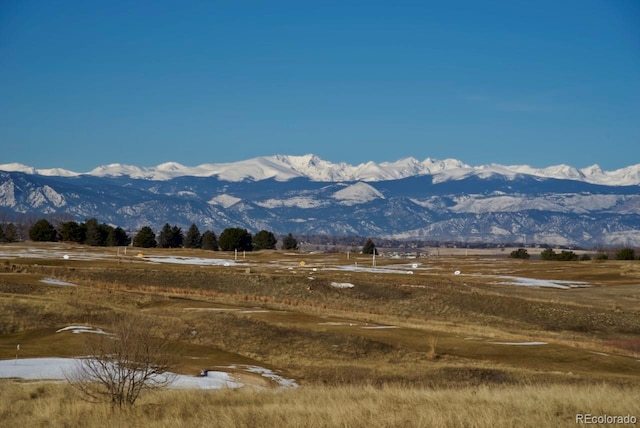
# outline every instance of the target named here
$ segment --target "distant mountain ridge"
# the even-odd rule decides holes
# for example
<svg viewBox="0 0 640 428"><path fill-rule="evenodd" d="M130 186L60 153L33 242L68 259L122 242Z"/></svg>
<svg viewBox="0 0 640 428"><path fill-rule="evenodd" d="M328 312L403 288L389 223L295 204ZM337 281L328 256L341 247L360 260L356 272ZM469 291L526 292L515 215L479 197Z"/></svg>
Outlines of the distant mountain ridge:
<svg viewBox="0 0 640 428"><path fill-rule="evenodd" d="M228 227L242 227L254 232L264 228L278 234L323 235L345 235L461 242L519 242L590 247L601 245L622 246L640 246L640 164L606 173L596 166L578 169L563 165L541 169L524 166L489 165L473 167L453 159L420 161L411 158L377 164L370 162L355 166L325 161L313 155L261 157L233 163L186 167L176 163L166 163L152 168L114 164L100 167L84 174L58 169L40 170L19 164L0 165L0 211L4 219L25 216L62 216L82 221L92 218L133 231L149 225L157 231L166 222L188 228L191 223L218 233Z"/></svg>
<svg viewBox="0 0 640 428"><path fill-rule="evenodd" d="M301 156L278 155L265 157L259 157L231 163L209 163L191 167L174 162L167 162L154 167L142 167L133 165L115 164L103 165L83 174L58 168L48 169L38 169L18 163L0 165L0 171L19 172L48 176L71 177L86 175L101 177L125 177L154 180L170 180L182 176L199 177L216 177L222 180L235 182L246 180L258 181L268 179L283 181L304 177L314 181L336 182L357 181L370 182L392 180L424 175L433 175L435 181L455 180L475 175L485 177L495 174L511 177L521 174L537 177L575 180L595 184L618 186L623 185L640 185L640 163L613 171L604 171L597 165L579 169L566 165L560 165L543 168L536 168L526 165L505 166L497 164L471 166L454 159L437 160L428 158L422 161L410 157L393 162L374 163L370 162L354 165L330 162L311 154Z"/></svg>

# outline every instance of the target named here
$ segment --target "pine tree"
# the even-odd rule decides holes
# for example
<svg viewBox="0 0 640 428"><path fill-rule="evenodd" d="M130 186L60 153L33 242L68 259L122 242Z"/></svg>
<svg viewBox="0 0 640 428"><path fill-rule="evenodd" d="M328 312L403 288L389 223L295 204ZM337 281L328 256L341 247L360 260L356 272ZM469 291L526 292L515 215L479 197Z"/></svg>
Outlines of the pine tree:
<svg viewBox="0 0 640 428"><path fill-rule="evenodd" d="M201 248L202 244L202 237L198 228L195 224L192 224L187 232L184 242L184 246L187 248Z"/></svg>
<svg viewBox="0 0 640 428"><path fill-rule="evenodd" d="M172 227L166 222L160 233L159 238L158 246L162 248L178 248L182 246L183 242L183 234L181 229L176 224Z"/></svg>
<svg viewBox="0 0 640 428"><path fill-rule="evenodd" d="M298 248L298 244L296 240L292 235L290 232L283 240L283 242L282 246L283 250L297 250Z"/></svg>
<svg viewBox="0 0 640 428"><path fill-rule="evenodd" d="M253 246L254 250L275 249L276 247L277 240L275 236L272 232L264 230L260 230L253 238Z"/></svg>
<svg viewBox="0 0 640 428"><path fill-rule="evenodd" d="M133 242L134 246L144 248L153 248L157 246L156 237L155 239L155 234L152 229L148 226L144 226L138 233L134 238Z"/></svg>
<svg viewBox="0 0 640 428"><path fill-rule="evenodd" d="M184 236L181 228L176 225L174 225L171 230L171 248L178 248L182 247L184 239Z"/></svg>
<svg viewBox="0 0 640 428"><path fill-rule="evenodd" d="M377 251L376 247L371 238L368 238L365 243L362 249L362 253L365 254L373 254L378 255L378 251Z"/></svg>
<svg viewBox="0 0 640 428"><path fill-rule="evenodd" d="M121 227L111 228L111 229L107 238L107 246L127 246L130 244L131 240L125 231Z"/></svg>
<svg viewBox="0 0 640 428"><path fill-rule="evenodd" d="M246 229L238 228L227 228L221 233L218 244L221 250L226 251L232 251L237 250L248 251L252 251L252 236Z"/></svg>
<svg viewBox="0 0 640 428"><path fill-rule="evenodd" d="M29 236L32 241L37 241L41 242L48 241L56 241L57 237L57 231L51 223L45 219L41 219L34 224L29 231Z"/></svg>
<svg viewBox="0 0 640 428"><path fill-rule="evenodd" d="M61 241L67 242L84 243L86 240L86 227L83 225L81 225L74 221L67 221L59 224L57 229Z"/></svg>
<svg viewBox="0 0 640 428"><path fill-rule="evenodd" d="M214 232L207 230L202 235L201 245L202 249L207 250L209 250L218 251L219 249L217 238Z"/></svg>

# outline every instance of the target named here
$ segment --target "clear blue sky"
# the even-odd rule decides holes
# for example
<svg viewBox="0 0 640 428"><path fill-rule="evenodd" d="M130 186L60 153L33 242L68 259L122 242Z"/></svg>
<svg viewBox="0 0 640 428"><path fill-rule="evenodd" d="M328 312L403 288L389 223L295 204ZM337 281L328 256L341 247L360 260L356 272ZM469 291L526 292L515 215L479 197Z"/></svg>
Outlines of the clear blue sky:
<svg viewBox="0 0 640 428"><path fill-rule="evenodd" d="M640 2L632 0L484 1L216 1L61 1L1 0L0 5L0 163L19 162L42 168L61 167L81 172L112 162L151 166L171 160L188 165L241 160L262 155L313 153L333 162L393 161L405 157L456 158L473 165L492 163L546 166L564 163L581 168L596 163L609 170L640 163Z"/></svg>

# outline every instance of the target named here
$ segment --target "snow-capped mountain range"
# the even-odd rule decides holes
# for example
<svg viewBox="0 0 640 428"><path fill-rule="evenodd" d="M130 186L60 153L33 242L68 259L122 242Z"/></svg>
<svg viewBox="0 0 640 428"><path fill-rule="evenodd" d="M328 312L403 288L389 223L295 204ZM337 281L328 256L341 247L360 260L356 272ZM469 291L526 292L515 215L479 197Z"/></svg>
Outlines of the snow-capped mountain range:
<svg viewBox="0 0 640 428"><path fill-rule="evenodd" d="M613 171L603 171L597 166L579 169L564 165L538 169L526 165L504 166L495 164L473 167L453 159L420 161L410 158L389 162L354 165L328 162L313 155L297 156L277 155L230 163L213 163L190 167L171 162L153 168L116 164L101 166L84 174L60 169L40 170L20 164L0 164L0 210L6 219L28 214L71 217L81 221L91 217L135 231L147 225L157 229L167 222L187 228L191 223L218 233L226 227L243 227L253 232L264 229L278 233L374 236L393 238L472 242L523 242L556 245L640 245L640 164Z"/></svg>
<svg viewBox="0 0 640 428"><path fill-rule="evenodd" d="M154 167L143 167L120 164L112 164L100 166L86 173L79 173L59 168L47 169L38 169L18 163L0 165L0 171L22 172L47 176L74 177L85 175L100 177L125 177L163 181L185 176L198 177L216 177L221 180L234 182L248 180L258 181L268 179L287 181L294 178L305 177L313 181L332 182L364 181L371 182L401 179L414 176L431 175L436 182L460 179L474 175L484 177L495 174L512 177L519 174L545 178L577 180L588 183L614 186L619 185L640 185L640 164L635 165L613 171L604 171L597 165L579 169L566 165L558 165L540 169L525 165L506 166L495 164L476 166L470 166L456 159L437 160L429 158L422 161L410 157L393 162L374 163L370 162L354 165L329 162L309 153L303 156L276 155L229 163L211 163L190 167L174 162L167 162Z"/></svg>

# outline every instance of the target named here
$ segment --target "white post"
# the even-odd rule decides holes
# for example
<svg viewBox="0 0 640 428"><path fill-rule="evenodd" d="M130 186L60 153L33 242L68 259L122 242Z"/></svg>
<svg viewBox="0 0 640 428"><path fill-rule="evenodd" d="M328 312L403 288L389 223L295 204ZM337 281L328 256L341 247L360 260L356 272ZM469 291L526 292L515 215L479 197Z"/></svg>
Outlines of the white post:
<svg viewBox="0 0 640 428"><path fill-rule="evenodd" d="M373 267L376 267L376 259L375 248L373 254L372 259L372 263Z"/></svg>
<svg viewBox="0 0 640 428"><path fill-rule="evenodd" d="M237 253L238 253L237 249L236 248L234 251L235 257L236 262L238 257Z"/></svg>
<svg viewBox="0 0 640 428"><path fill-rule="evenodd" d="M18 354L20 349L20 344L17 344L16 352L16 356L15 365L17 365L18 358Z"/></svg>

